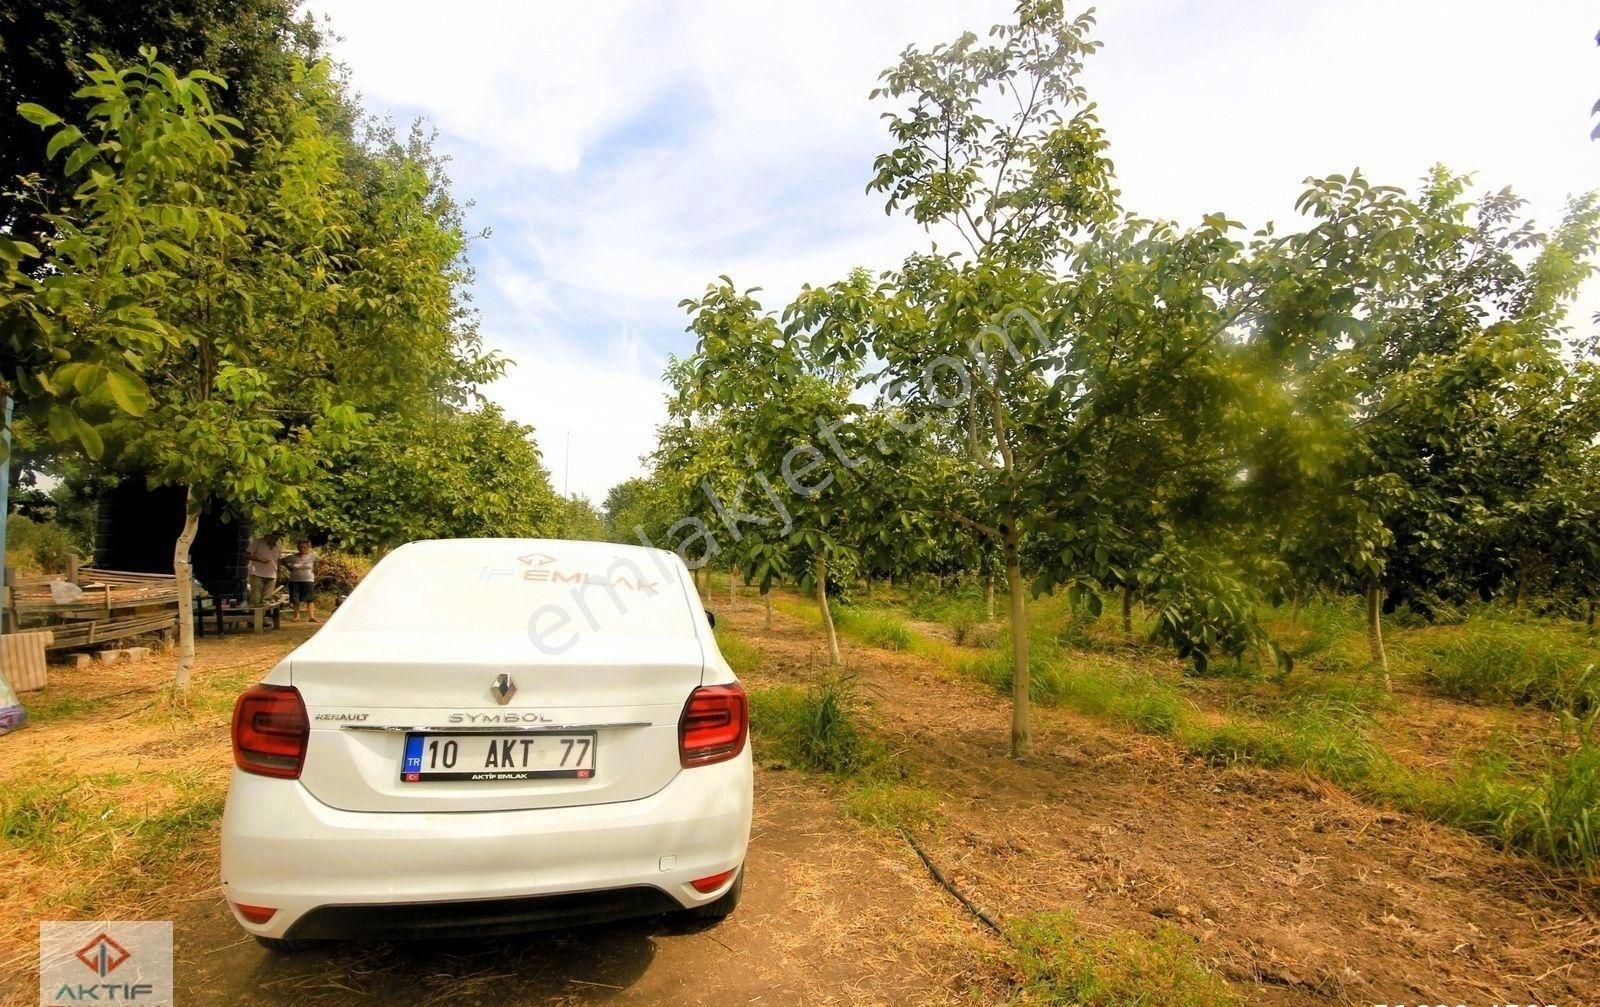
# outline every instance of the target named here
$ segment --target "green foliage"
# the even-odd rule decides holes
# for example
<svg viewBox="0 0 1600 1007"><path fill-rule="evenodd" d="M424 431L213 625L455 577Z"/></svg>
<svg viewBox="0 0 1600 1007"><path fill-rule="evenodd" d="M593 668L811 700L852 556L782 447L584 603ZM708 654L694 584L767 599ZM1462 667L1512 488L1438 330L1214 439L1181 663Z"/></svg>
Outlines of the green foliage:
<svg viewBox="0 0 1600 1007"><path fill-rule="evenodd" d="M322 41L312 20L299 14L294 0L151 0L134 5L108 5L98 0L55 0L48 4L8 2L0 10L0 22L5 25L5 60L0 66L0 170L0 206L0 224L28 239L40 232L39 214L57 211L72 191L51 177L53 158L39 142L35 124L11 113L23 102L60 112L72 108L84 75L95 66L91 54L99 53L116 65L138 59L140 46L154 47L172 66L209 68L229 81L229 89L216 97L219 110L242 121L247 131L255 131L272 110L280 92L291 84L296 59L314 59Z"/></svg>
<svg viewBox="0 0 1600 1007"><path fill-rule="evenodd" d="M475 410L441 409L428 416L401 415L367 426L335 455L328 476L311 487L309 507L314 524L348 549L378 552L416 539L459 537L555 537L562 530L563 504L551 487L530 427L507 418L498 407L486 404Z"/></svg>
<svg viewBox="0 0 1600 1007"><path fill-rule="evenodd" d="M806 769L840 777L860 777L885 757L881 747L862 726L863 714L855 680L844 674L828 674L804 689L792 686L773 686L751 692L751 730L758 750L767 758L776 757Z"/></svg>
<svg viewBox="0 0 1600 1007"><path fill-rule="evenodd" d="M1203 962L1195 939L1163 923L1150 938L1126 930L1102 937L1084 935L1071 911L1031 913L1008 924L1006 931L1011 961L1021 978L1013 1003L1057 1007L1233 1007L1243 1002L1224 979Z"/></svg>
<svg viewBox="0 0 1600 1007"><path fill-rule="evenodd" d="M16 513L6 516L6 565L14 567L22 574L43 573L62 573L67 570L72 556L80 550L68 531L52 523L37 523Z"/></svg>
<svg viewBox="0 0 1600 1007"><path fill-rule="evenodd" d="M98 58L78 96L96 101L93 118L77 125L42 107L24 104L18 113L49 135L47 154L73 192L65 208L46 217L47 231L37 248L8 241L0 251L8 275L0 309L11 372L3 377L18 389L24 410L56 442L75 442L94 459L106 450L101 418L146 415L153 405L145 373L185 336L161 310L183 271L204 254L207 244L237 237L244 224L218 191L239 142L233 134L238 122L213 111L209 94L218 79L199 70L180 77L146 49L141 63L119 69ZM15 270L21 257L40 258L50 267L46 279Z"/></svg>
<svg viewBox="0 0 1600 1007"><path fill-rule="evenodd" d="M670 369L676 423L662 430L653 498L704 527L717 528L715 497L773 512L732 457L769 473L843 419L851 421L830 490L797 505L794 525L732 534L731 559L764 587L786 578L809 590L822 562L880 576L1005 577L1021 611L1024 593L1067 595L1076 614L1042 639L1016 618L1010 654L978 661L987 680L1015 685L1013 746L1026 749L1029 698L1059 699L1069 688L1056 651L1136 646L1098 625L1107 599L1136 596L1150 613L1148 635L1206 674L1271 666L1286 681L1298 656L1330 671L1374 663L1388 680L1380 629L1386 612L1423 620L1477 598L1557 590L1568 603L1600 591L1600 365L1569 341L1563 320L1600 244L1600 198L1576 196L1554 228L1536 228L1509 189L1473 198L1469 178L1435 167L1410 191L1353 174L1310 179L1297 205L1301 229L1250 233L1219 212L1188 228L1120 213L1104 136L1081 80L1093 19L1062 4L1029 2L1011 22L928 49L910 47L880 78L891 148L875 161L871 188L896 210L960 243L909 254L898 269L805 288L776 321L725 277L688 302L697 353ZM1372 601L1366 656L1331 619L1336 597L1358 592ZM1329 601L1306 611L1309 630L1260 622L1264 604L1307 595ZM944 611L918 598L913 613L949 623L959 644L985 624L972 608ZM904 647L893 627L869 628L841 609L842 629ZM1583 709L1588 684L1557 689Z"/></svg>
<svg viewBox="0 0 1600 1007"><path fill-rule="evenodd" d="M613 486L607 493L602 509L608 541L637 545L643 541L661 543L668 541L666 531L680 515L672 512L672 503L667 499L668 489L663 478L635 477Z"/></svg>
<svg viewBox="0 0 1600 1007"><path fill-rule="evenodd" d="M223 84L202 70L181 76L147 49L141 63L119 68L98 57L80 96L96 101L81 123L31 105L22 114L45 131L72 195L53 213L32 274L9 272L10 288L0 303L0 326L11 347L26 422L55 444L74 442L120 469L189 489L192 510L213 498L254 520L279 525L313 526L312 508L330 496L317 485L359 448L420 431L425 415L451 414L503 365L482 349L458 287L468 276L460 214L424 132L403 138L379 124L356 136L345 94L327 65L284 57L285 77L252 116L253 132L214 110L211 97ZM346 541L364 547L390 543L356 528ZM462 420L453 447L471 446L473 419ZM386 463L370 450L363 462ZM377 496L356 504L382 506Z"/></svg>
<svg viewBox="0 0 1600 1007"><path fill-rule="evenodd" d="M372 568L373 560L362 555L334 550L318 551L315 590L319 593L328 593L340 596L347 596Z"/></svg>
<svg viewBox="0 0 1600 1007"><path fill-rule="evenodd" d="M557 522L558 528L556 535L561 538L574 540L607 541L608 528L603 516L585 496L575 495L559 501L560 512Z"/></svg>
<svg viewBox="0 0 1600 1007"><path fill-rule="evenodd" d="M1153 637L1169 644L1180 656L1191 660L1196 671L1205 674L1220 657L1239 663L1249 649L1270 646L1254 616L1253 596L1236 567L1227 557L1184 549L1169 538L1165 549L1146 558L1138 578L1153 597L1156 610Z"/></svg>

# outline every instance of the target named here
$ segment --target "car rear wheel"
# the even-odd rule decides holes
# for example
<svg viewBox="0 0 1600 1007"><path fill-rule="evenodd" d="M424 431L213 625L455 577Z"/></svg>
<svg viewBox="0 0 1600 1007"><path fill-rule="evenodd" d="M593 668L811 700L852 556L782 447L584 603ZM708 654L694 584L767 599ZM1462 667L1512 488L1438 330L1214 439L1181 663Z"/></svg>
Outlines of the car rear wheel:
<svg viewBox="0 0 1600 1007"><path fill-rule="evenodd" d="M291 955L301 953L315 946L313 941L291 940L254 935L259 945L271 952L281 955Z"/></svg>
<svg viewBox="0 0 1600 1007"><path fill-rule="evenodd" d="M713 902L686 910L681 914L685 920L696 922L717 922L729 916L737 906L741 896L744 876L742 868L733 884L725 894Z"/></svg>

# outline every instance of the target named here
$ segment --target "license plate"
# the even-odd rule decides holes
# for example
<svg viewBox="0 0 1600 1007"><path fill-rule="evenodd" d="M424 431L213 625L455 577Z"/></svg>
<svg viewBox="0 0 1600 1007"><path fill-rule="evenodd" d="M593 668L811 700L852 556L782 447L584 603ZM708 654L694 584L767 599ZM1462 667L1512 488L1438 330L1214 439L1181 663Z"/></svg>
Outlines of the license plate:
<svg viewBox="0 0 1600 1007"><path fill-rule="evenodd" d="M470 781L509 781L545 778L590 779L594 774L596 738L593 733L564 733L497 735L493 734L433 734L407 733L401 777L403 782Z"/></svg>

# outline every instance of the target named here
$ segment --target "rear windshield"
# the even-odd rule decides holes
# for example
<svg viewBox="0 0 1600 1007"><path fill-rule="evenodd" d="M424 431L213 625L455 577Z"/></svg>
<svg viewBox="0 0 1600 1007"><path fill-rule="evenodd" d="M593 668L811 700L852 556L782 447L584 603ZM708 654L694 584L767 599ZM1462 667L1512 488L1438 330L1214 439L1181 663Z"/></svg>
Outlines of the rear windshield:
<svg viewBox="0 0 1600 1007"><path fill-rule="evenodd" d="M588 550L576 557L560 558L536 551L508 547L503 554L480 551L404 550L387 557L375 567L340 609L333 631L524 632L536 646L555 652L577 635L598 634L694 637L697 627L675 564L649 554L607 554Z"/></svg>

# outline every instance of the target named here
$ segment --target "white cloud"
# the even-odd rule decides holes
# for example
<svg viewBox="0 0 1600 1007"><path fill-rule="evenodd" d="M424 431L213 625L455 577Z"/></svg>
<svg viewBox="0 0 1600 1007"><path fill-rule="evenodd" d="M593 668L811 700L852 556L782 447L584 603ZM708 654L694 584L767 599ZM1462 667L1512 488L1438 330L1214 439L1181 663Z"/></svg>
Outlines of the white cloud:
<svg viewBox="0 0 1600 1007"><path fill-rule="evenodd" d="M654 429L666 419L659 375L664 361L645 352L634 335L622 334L610 342L599 363L587 354L576 353L560 341L532 342L488 330L485 343L513 357L517 365L488 389L488 395L515 417L534 426L536 437L556 491L586 495L598 506L609 487L642 471L638 456L652 446Z"/></svg>
<svg viewBox="0 0 1600 1007"><path fill-rule="evenodd" d="M471 222L496 232L476 253L486 334L521 364L491 394L538 427L547 463L561 485L566 431L573 430L571 487L598 499L612 482L634 472L661 415L659 375L666 351L689 348L677 302L722 272L779 306L803 281L827 282L854 265L889 266L925 237L862 189L884 142L879 105L865 99L878 74L911 41L927 45L1008 17L1007 1L772 4L708 0L670 4L458 3L446 8L413 0L316 0L345 40L338 49L372 110L427 115L438 124L463 196L479 200ZM1146 0L1102 6L1098 36L1107 44L1090 62L1087 81L1103 112L1128 207L1190 222L1215 209L1252 224L1289 217L1303 177L1360 167L1375 180L1409 185L1434 161L1477 172L1483 185L1515 184L1542 221L1554 223L1566 193L1600 183L1600 145L1588 142L1588 107L1600 92L1594 13L1575 0L1506 4L1484 0L1351 0L1313 5L1263 1Z"/></svg>

